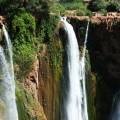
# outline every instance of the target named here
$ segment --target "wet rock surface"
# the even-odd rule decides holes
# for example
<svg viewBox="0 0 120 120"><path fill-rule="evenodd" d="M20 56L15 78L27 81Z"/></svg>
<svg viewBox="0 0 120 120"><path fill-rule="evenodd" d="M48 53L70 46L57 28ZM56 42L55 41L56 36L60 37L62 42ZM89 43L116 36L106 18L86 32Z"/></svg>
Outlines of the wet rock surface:
<svg viewBox="0 0 120 120"><path fill-rule="evenodd" d="M119 41L120 35L120 28L119 15L117 18L113 16L101 16L103 17L97 16L95 16L91 18L91 21L89 30L88 39L87 48L89 52L92 75L93 76L95 76L95 81L94 83L89 83L89 85L92 84L91 85L94 90L94 92L92 93L94 97L94 102L93 107L95 107L95 120L107 120L109 119L112 107L113 98L115 94L119 91L120 85L120 60L119 61L120 55L120 39ZM80 48L80 50L82 49L81 46L83 45L85 32L88 19L85 17L72 17L68 19L70 19L70 23L74 26L74 29L76 33L78 40Z"/></svg>
<svg viewBox="0 0 120 120"><path fill-rule="evenodd" d="M88 47L90 55L91 61L92 71L96 73L97 73L96 88L96 96L95 100L96 112L96 119L99 120L105 120L109 119L110 114L112 106L113 97L115 93L119 90L120 86L120 64L119 57L120 59L120 47L119 49L120 42L119 37L120 39L119 31L120 33L120 26L119 22L111 26L111 28L110 32L107 28L107 24L91 25L89 33L89 38Z"/></svg>

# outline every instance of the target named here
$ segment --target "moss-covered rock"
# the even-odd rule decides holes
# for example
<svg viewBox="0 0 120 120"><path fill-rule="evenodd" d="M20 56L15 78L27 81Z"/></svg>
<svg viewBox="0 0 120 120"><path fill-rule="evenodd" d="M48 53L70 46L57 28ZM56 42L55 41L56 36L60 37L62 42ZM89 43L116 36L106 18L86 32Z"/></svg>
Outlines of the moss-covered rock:
<svg viewBox="0 0 120 120"><path fill-rule="evenodd" d="M5 116L6 112L5 114L6 108L6 104L5 106L4 100L3 102L0 98L0 116L1 120L4 120L5 118Z"/></svg>
<svg viewBox="0 0 120 120"><path fill-rule="evenodd" d="M86 86L87 96L88 110L89 120L95 120L95 103L94 105L96 94L96 75L95 74L91 72L91 67L89 55L89 53L86 49L86 65L85 63L86 67L85 65L86 69Z"/></svg>
<svg viewBox="0 0 120 120"><path fill-rule="evenodd" d="M60 118L60 90L60 86L62 70L62 52L63 48L62 47L62 43L59 39L58 36L54 36L49 42L49 44L44 44L41 46L42 48L41 52L39 54L39 100L41 104L42 104L46 115L48 120L59 120Z"/></svg>
<svg viewBox="0 0 120 120"><path fill-rule="evenodd" d="M33 93L32 93L25 88L26 87L22 85L24 84L22 84L18 82L17 81L16 87L17 105L19 117L19 120L46 120L45 113L44 115L43 109L38 101L33 97Z"/></svg>

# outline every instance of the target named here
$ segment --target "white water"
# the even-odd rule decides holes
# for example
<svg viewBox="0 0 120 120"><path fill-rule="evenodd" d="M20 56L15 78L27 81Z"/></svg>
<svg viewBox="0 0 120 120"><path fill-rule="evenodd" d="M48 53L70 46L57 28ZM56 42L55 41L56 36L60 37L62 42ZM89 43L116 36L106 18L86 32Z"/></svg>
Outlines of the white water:
<svg viewBox="0 0 120 120"><path fill-rule="evenodd" d="M67 120L88 120L87 107L86 93L85 82L85 54L87 38L87 33L86 36L85 42L84 46L83 55L82 54L80 59L80 57L79 48L76 36L74 31L72 25L67 22L65 17L63 18L61 18L61 22L63 22L64 28L67 33L68 36L67 47L68 63L69 81L69 86L68 99L66 107L67 116ZM87 32L88 34L88 29L89 25L88 23Z"/></svg>
<svg viewBox="0 0 120 120"><path fill-rule="evenodd" d="M114 97L113 101L112 110L110 118L110 120L120 120L120 90Z"/></svg>
<svg viewBox="0 0 120 120"><path fill-rule="evenodd" d="M83 112L83 120L88 120L88 113L87 108L88 110L87 105L87 101L86 88L86 84L85 80L86 82L85 73L85 58L86 46L88 35L89 26L89 22L88 21L86 32L84 44L83 50L83 54L82 54L80 62L81 66L81 76L82 80L83 92L83 110L82 108Z"/></svg>
<svg viewBox="0 0 120 120"><path fill-rule="evenodd" d="M8 49L8 54L6 55L5 56L4 51L2 47L0 45L0 64L2 73L0 74L2 74L2 78L0 79L2 79L0 83L1 88L2 86L2 91L0 91L1 92L3 93L0 93L0 99L4 102L5 106L5 114L4 119L1 120L18 120L18 115L15 96L15 88L14 73L13 67L12 52L12 47L10 39L8 34L3 24L3 30L5 38L6 45L7 51Z"/></svg>

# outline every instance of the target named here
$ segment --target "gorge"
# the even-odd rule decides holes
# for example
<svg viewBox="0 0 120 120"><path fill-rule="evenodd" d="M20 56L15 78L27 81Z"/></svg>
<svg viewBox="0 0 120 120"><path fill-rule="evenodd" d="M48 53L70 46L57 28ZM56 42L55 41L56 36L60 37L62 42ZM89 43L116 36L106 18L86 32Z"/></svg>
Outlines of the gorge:
<svg viewBox="0 0 120 120"><path fill-rule="evenodd" d="M15 0L11 1L5 0L6 1L1 0L0 3L0 24L0 120L120 120L120 107L119 103L120 89L120 63L119 59L120 55L120 51L119 47L120 43L119 37L120 27L119 4L115 3L111 0L108 2L107 0L88 2L84 3L79 0L62 0L58 1L52 0L46 0L24 1L20 0L20 1Z"/></svg>

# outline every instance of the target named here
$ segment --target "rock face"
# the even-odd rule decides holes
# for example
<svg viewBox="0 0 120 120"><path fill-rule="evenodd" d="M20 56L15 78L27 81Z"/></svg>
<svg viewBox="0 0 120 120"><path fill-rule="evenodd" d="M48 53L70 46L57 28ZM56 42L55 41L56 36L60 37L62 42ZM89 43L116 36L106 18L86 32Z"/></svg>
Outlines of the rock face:
<svg viewBox="0 0 120 120"><path fill-rule="evenodd" d="M47 118L46 117L42 106L38 100L38 89L39 91L38 87L39 83L38 85L38 77L39 65L39 61L36 55L35 60L33 64L32 69L32 70L27 76L25 80L21 83L17 82L16 91L17 99L17 103L19 115L19 120L30 120L34 119L39 120L47 120Z"/></svg>
<svg viewBox="0 0 120 120"><path fill-rule="evenodd" d="M37 120L59 120L60 116L59 113L60 115L60 81L61 73L62 69L59 66L56 59L59 57L57 56L59 52L56 51L57 47L59 48L60 44L59 45L59 40L56 38L52 45L53 45L52 50L45 44L41 44L40 47L41 48L38 54L35 58L35 60L32 67L32 71L28 74L26 78L22 83L18 83L17 90L17 99L18 107L20 116L21 115L20 111L24 112L26 116L27 113L28 115L29 116L25 118L25 120L28 120L28 118L29 117L29 120L32 120L32 118L36 119ZM23 118L20 118L20 120L24 120ZM23 107L19 109L20 106L21 107L21 106ZM60 62L62 62L59 58ZM21 103L22 101L23 103L23 104ZM24 110L25 107L25 112Z"/></svg>
<svg viewBox="0 0 120 120"><path fill-rule="evenodd" d="M39 53L38 56L39 62L38 83L38 97L39 101L43 107L45 113L47 118L47 120L59 120L60 118L60 90L60 84L62 69L61 65L62 61L62 57L61 55L62 53L60 52L62 48L59 47L61 47L61 43L58 38L55 37L53 41L50 46L44 44L42 45L42 49Z"/></svg>
<svg viewBox="0 0 120 120"><path fill-rule="evenodd" d="M90 25L88 39L87 48L89 52L91 68L92 72L91 73L91 79L90 77L87 86L89 88L88 93L88 102L90 105L89 98L89 90L92 91L93 101L93 111L94 117L90 118L91 120L95 119L96 120L107 120L109 119L112 107L112 105L113 97L120 87L120 63L119 59L120 55L120 49L119 44L120 46L120 39L119 41L120 35L119 36L120 28L120 23L118 19L116 21L114 17L113 19L109 18L114 21L106 21L106 18L108 17L104 17L102 21L98 22L93 22L99 20L93 17ZM87 20L83 20L75 18L70 18L71 23L74 27L75 32L76 32L79 44L81 46L83 45L84 38ZM88 64L88 63L89 62L85 63ZM79 48L82 49L81 47Z"/></svg>
<svg viewBox="0 0 120 120"><path fill-rule="evenodd" d="M5 21L5 18L2 16L0 16L0 28L2 26L4 21Z"/></svg>
<svg viewBox="0 0 120 120"><path fill-rule="evenodd" d="M104 23L103 25L102 23L98 25L91 25L89 33L89 41L88 46L90 54L92 70L95 74L96 73L97 80L96 81L96 96L95 100L96 114L96 119L99 120L108 120L110 115L113 98L114 94L119 90L120 86L120 64L119 58L120 56L120 46L119 48L120 43L119 39L120 37L119 33L120 31L119 26L120 28L120 23L113 24L111 27L111 31L107 29L107 24Z"/></svg>
<svg viewBox="0 0 120 120"><path fill-rule="evenodd" d="M24 86L30 91L34 93L33 96L37 101L38 99L38 78L39 64L39 60L37 59L37 55L35 58L34 64L33 62L32 70L27 77L24 82Z"/></svg>
<svg viewBox="0 0 120 120"><path fill-rule="evenodd" d="M96 22L92 21L90 25L88 39L87 47L88 51L86 57L86 64L87 74L86 72L87 83L86 88L87 86L88 98L89 114L90 120L108 120L110 115L112 104L114 94L119 90L120 86L120 69L119 65L120 63L119 59L120 55L120 39L119 41L120 35L119 36L120 28L120 22L113 22L109 24L105 22ZM57 53L63 49L61 46L62 43L60 43L57 37L54 41L48 44L41 44L40 46L41 48L35 59L33 63L32 70L27 76L25 80L21 81L17 81L17 85L16 90L17 100L19 115L19 120L60 120L60 109L61 89L61 85L62 61L63 56ZM70 18L70 21L73 26L77 36L80 49L82 52L82 46L84 42L86 28L88 19ZM63 47L65 43L63 40ZM60 31L63 32L65 31ZM90 55L90 60L89 58Z"/></svg>
<svg viewBox="0 0 120 120"><path fill-rule="evenodd" d="M45 113L48 119L49 120L53 120L54 112L53 114L54 108L54 98L55 100L54 96L55 98L54 93L54 86L52 70L50 66L49 55L48 56L47 46L45 45L43 45L43 49L39 54L39 73L38 71L39 77L39 83L38 98L40 102L43 107Z"/></svg>

